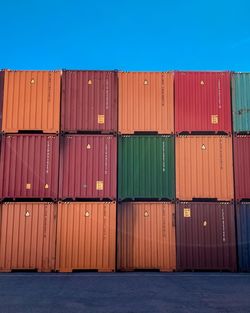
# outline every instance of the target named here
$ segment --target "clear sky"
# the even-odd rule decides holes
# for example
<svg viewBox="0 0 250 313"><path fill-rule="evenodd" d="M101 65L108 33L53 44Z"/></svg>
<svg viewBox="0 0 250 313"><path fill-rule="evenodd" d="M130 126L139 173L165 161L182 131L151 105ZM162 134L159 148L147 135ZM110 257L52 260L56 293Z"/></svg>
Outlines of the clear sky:
<svg viewBox="0 0 250 313"><path fill-rule="evenodd" d="M106 69L163 71L168 70L227 70L250 71L250 0L164 0L102 0L72 0L68 1L60 0L0 0L0 36L0 68L21 69Z"/></svg>

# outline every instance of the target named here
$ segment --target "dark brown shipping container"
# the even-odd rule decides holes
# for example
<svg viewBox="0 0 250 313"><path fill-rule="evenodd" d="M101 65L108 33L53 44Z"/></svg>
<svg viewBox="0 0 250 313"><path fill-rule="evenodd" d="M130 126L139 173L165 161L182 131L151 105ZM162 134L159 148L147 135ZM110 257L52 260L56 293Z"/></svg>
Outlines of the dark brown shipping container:
<svg viewBox="0 0 250 313"><path fill-rule="evenodd" d="M117 126L118 88L118 75L116 71L63 71L62 78L62 96L61 119L61 129L65 132L88 131L117 132Z"/></svg>
<svg viewBox="0 0 250 313"><path fill-rule="evenodd" d="M236 248L235 219L234 204L218 202L216 203L181 202L177 203L176 212L176 231L177 253L177 270L181 271L190 270L220 270L237 271Z"/></svg>
<svg viewBox="0 0 250 313"><path fill-rule="evenodd" d="M115 271L116 247L116 202L75 202L67 203L63 202L58 204L57 242L56 251L56 270L63 272L71 272L75 270L87 270L110 271Z"/></svg>
<svg viewBox="0 0 250 313"><path fill-rule="evenodd" d="M62 138L60 148L60 167L59 198L64 200L69 199L107 199L112 200L116 199L116 187L117 183L116 179L117 171L117 140L115 136L109 135L67 135Z"/></svg>
<svg viewBox="0 0 250 313"><path fill-rule="evenodd" d="M56 214L57 206L56 204L37 202L14 202L12 203L4 203L0 209L0 272L9 272L13 270L36 270L40 272L48 272L54 270L55 262L55 243L56 221Z"/></svg>
<svg viewBox="0 0 250 313"><path fill-rule="evenodd" d="M250 200L250 135L248 136L239 135L234 137L234 160L235 182L235 198L238 200Z"/></svg>
<svg viewBox="0 0 250 313"><path fill-rule="evenodd" d="M118 248L117 267L119 270L126 271L140 269L157 269L161 271L173 271L176 267L176 254L175 231L175 205L171 203L157 202L125 202L119 205L118 214Z"/></svg>
<svg viewBox="0 0 250 313"><path fill-rule="evenodd" d="M58 195L59 153L59 139L58 135L48 135L28 134L24 135L19 134L15 135L7 135L3 136L0 164L0 191L1 199L35 198L44 199L57 199Z"/></svg>

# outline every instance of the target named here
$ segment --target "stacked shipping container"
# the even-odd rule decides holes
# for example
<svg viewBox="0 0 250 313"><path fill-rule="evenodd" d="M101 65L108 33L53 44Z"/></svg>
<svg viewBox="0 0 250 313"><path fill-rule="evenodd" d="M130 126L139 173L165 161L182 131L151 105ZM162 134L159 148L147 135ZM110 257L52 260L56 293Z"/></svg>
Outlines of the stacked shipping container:
<svg viewBox="0 0 250 313"><path fill-rule="evenodd" d="M139 72L120 72L119 77L119 122L118 129L120 134L118 144L119 149L118 174L118 195L120 203L118 207L118 262L117 266L119 270L154 269L171 271L175 269L175 234L172 218L175 208L173 203L160 201L173 201L175 196L174 151L174 105L173 98L174 94L173 73ZM158 223L163 226L157 228Z"/></svg>
<svg viewBox="0 0 250 313"><path fill-rule="evenodd" d="M139 72L91 71L1 71L0 76L0 120L2 131L0 158L0 197L3 203L0 207L0 271L24 270L51 271L66 271L93 270L104 271L149 269L162 271L185 270L236 270L236 238L234 200L236 204L238 256L239 270L250 271L249 213L250 199L248 179L250 175L250 117L249 113L250 85L250 74L222 72ZM230 78L232 90L233 131L231 120Z"/></svg>
<svg viewBox="0 0 250 313"><path fill-rule="evenodd" d="M230 72L177 72L175 76L175 128L177 136L176 141L176 196L178 201L177 206L177 270L236 270L236 262L235 257L236 253L234 221L234 206L229 202L234 200L233 167L231 127ZM229 201L224 204L218 201ZM223 229L223 238L220 237Z"/></svg>
<svg viewBox="0 0 250 313"><path fill-rule="evenodd" d="M250 195L249 176L250 178L250 73L232 73L232 105L233 113L234 147L234 163L235 185L236 212L237 222L238 246L239 269L245 271L250 271L250 247L249 232L250 228L249 217Z"/></svg>

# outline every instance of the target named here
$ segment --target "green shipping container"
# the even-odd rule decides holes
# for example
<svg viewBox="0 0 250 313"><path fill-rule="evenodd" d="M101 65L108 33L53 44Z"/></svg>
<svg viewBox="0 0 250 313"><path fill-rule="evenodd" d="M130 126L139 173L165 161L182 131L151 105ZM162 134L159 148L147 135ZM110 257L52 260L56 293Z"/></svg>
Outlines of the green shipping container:
<svg viewBox="0 0 250 313"><path fill-rule="evenodd" d="M164 199L173 200L175 196L174 145L174 136L156 136L142 135L140 136L134 135L132 136L123 136L119 137L119 146L118 156L119 160L118 165L118 193L119 200L132 199Z"/></svg>
<svg viewBox="0 0 250 313"><path fill-rule="evenodd" d="M245 133L250 132L250 73L232 73L232 96L233 118L233 126L234 132L239 133Z"/></svg>

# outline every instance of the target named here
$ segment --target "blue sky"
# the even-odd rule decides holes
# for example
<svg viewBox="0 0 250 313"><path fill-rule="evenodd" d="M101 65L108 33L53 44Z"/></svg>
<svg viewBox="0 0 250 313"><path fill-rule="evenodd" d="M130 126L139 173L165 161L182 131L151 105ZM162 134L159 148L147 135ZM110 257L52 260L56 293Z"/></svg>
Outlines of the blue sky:
<svg viewBox="0 0 250 313"><path fill-rule="evenodd" d="M26 0L0 0L0 10L1 14L0 23L0 67L14 69L106 69L163 71L176 69L191 70L225 70L250 71L250 1L212 0L171 0L156 0L152 1L130 0L77 1L49 0L38 1Z"/></svg>

